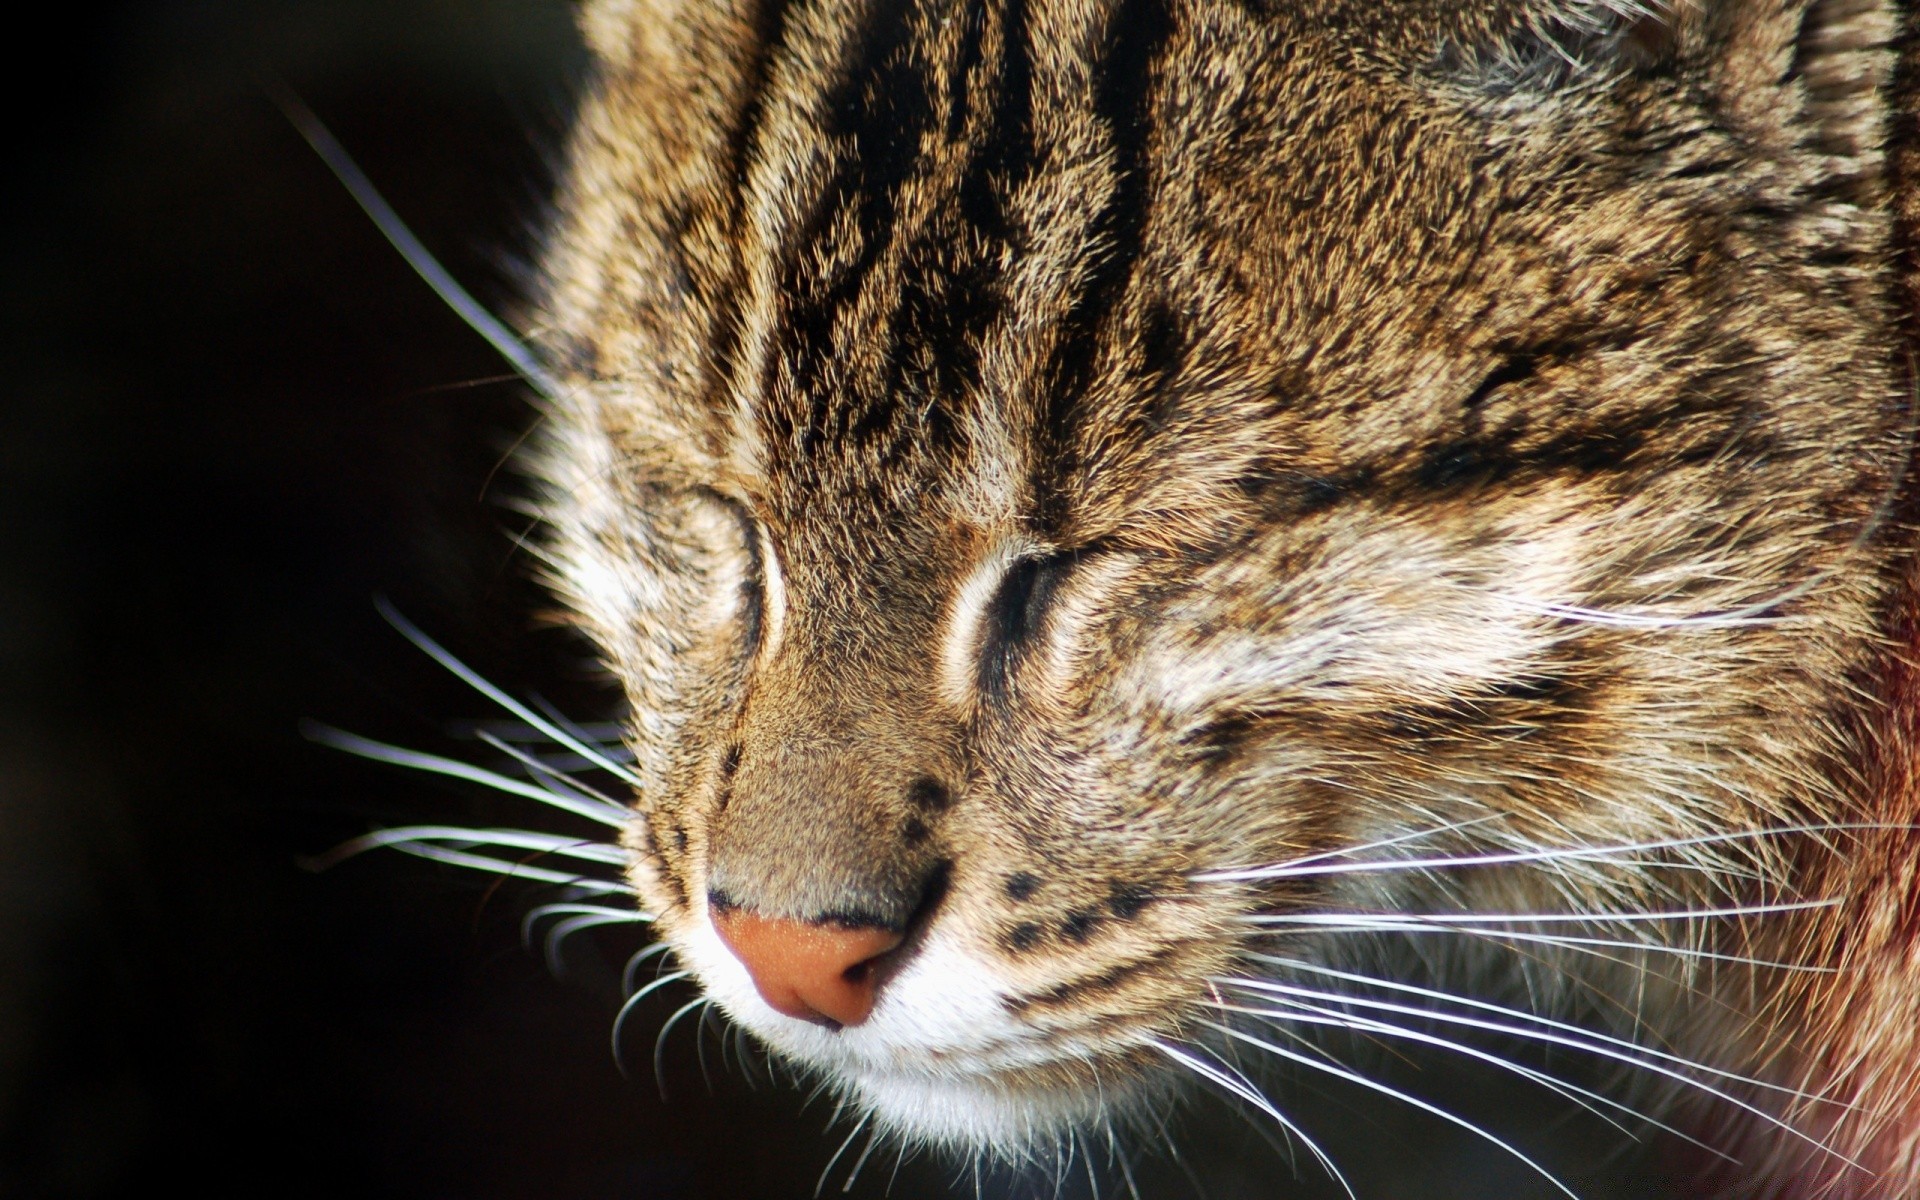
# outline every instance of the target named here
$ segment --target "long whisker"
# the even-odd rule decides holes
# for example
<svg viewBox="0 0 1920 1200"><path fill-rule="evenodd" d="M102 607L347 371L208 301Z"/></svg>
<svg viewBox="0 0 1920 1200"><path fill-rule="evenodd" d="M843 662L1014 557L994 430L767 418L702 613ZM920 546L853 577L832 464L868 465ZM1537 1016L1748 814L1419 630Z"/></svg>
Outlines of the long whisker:
<svg viewBox="0 0 1920 1200"><path fill-rule="evenodd" d="M1221 1067L1211 1065L1180 1048L1157 1038L1149 1038L1148 1044L1202 1078L1247 1102L1272 1119L1292 1136L1301 1142L1351 1200L1359 1199L1344 1174L1328 1154L1294 1121L1285 1115L1250 1083Z"/></svg>
<svg viewBox="0 0 1920 1200"><path fill-rule="evenodd" d="M608 925L646 923L652 919L650 914L637 913L621 915L581 915L557 922L549 932L544 942L544 956L550 971L556 975L561 974L564 964L562 952L565 941L574 934L590 929Z"/></svg>
<svg viewBox="0 0 1920 1200"><path fill-rule="evenodd" d="M618 846L576 838L524 830L422 825L399 827L376 831L348 841L315 861L316 867L325 867L369 850L420 842L451 842L460 847L495 846L528 850L622 867L627 861L627 853Z"/></svg>
<svg viewBox="0 0 1920 1200"><path fill-rule="evenodd" d="M1236 1040L1252 1045L1276 1056L1314 1070L1329 1074L1396 1099L1462 1128L1503 1150L1533 1170L1556 1189L1573 1200L1581 1199L1551 1172L1516 1147L1468 1120L1411 1094L1343 1067L1318 1060L1284 1048L1264 1039L1216 1022L1203 1020L1199 1023Z"/></svg>
<svg viewBox="0 0 1920 1200"><path fill-rule="evenodd" d="M1211 1000L1208 1005L1223 1011L1279 1020L1330 1025L1425 1044L1470 1057L1526 1079L1568 1099L1627 1136L1637 1138L1633 1132L1595 1105L1606 1106L1734 1164L1738 1159L1630 1105L1551 1074L1452 1039L1323 1006L1276 997L1276 1002L1288 1005L1288 1010L1261 1009Z"/></svg>
<svg viewBox="0 0 1920 1200"><path fill-rule="evenodd" d="M477 739L507 754L524 765L532 773L545 781L550 789L573 795L578 799L597 801L610 809L624 813L626 809L619 802L546 761L483 730L475 730Z"/></svg>
<svg viewBox="0 0 1920 1200"><path fill-rule="evenodd" d="M637 977L639 969L652 958L666 954L671 948L671 944L663 941L643 948L631 956L623 969L622 977L623 993L631 994L637 986Z"/></svg>
<svg viewBox="0 0 1920 1200"><path fill-rule="evenodd" d="M528 912L521 922L522 943L530 947L539 922L549 917L586 916L604 918L604 923L645 923L653 920L652 915L632 909L582 903L562 902L539 905Z"/></svg>
<svg viewBox="0 0 1920 1200"><path fill-rule="evenodd" d="M1836 907L1838 899L1826 899L1687 910L1595 913L1488 913L1470 912L1437 914L1403 913L1376 916L1368 913L1334 912L1247 915L1242 920L1257 925L1370 925L1376 922L1413 926L1476 926L1509 923L1537 923L1548 924L1581 923L1593 925L1711 919L1784 913Z"/></svg>
<svg viewBox="0 0 1920 1200"><path fill-rule="evenodd" d="M1433 924L1396 924L1391 917L1347 925L1265 929L1254 936L1269 937L1339 933L1374 934L1385 932L1412 934L1446 934L1473 937L1489 943L1520 943L1553 946L1631 966L1629 959L1604 952L1603 948L1697 960L1811 974L1836 974L1839 968L1752 957L1655 942L1541 933L1507 929L1463 928Z"/></svg>
<svg viewBox="0 0 1920 1200"><path fill-rule="evenodd" d="M1328 859L1353 855L1435 837L1503 819L1498 815L1488 815L1340 848L1316 853L1271 866L1207 872L1190 876L1195 882L1227 882L1274 877L1266 873L1281 870L1289 871ZM1333 868L1340 871L1348 868Z"/></svg>
<svg viewBox="0 0 1920 1200"><path fill-rule="evenodd" d="M601 769L632 786L639 787L643 782L638 774L556 725L489 682L427 635L405 617L384 597L376 598L376 608L387 621L408 640L451 673L498 705L559 743L592 761Z"/></svg>
<svg viewBox="0 0 1920 1200"><path fill-rule="evenodd" d="M523 722L501 719L464 722L465 735L477 738L483 732L507 742L523 745L551 743L551 739L543 732ZM568 722L565 727L576 736L611 754L626 753L625 747L606 743L615 742L622 736L620 723L616 722ZM542 701L541 706L543 713L551 706Z"/></svg>
<svg viewBox="0 0 1920 1200"><path fill-rule="evenodd" d="M667 1037L676 1023L687 1014L697 1008L712 1003L711 999L703 995L684 1004L667 1018L657 1033L653 1056L653 1063L656 1081L662 1100L668 1100L664 1073L664 1056ZM698 1033L696 1028L695 1039L697 1052L698 1046Z"/></svg>
<svg viewBox="0 0 1920 1200"><path fill-rule="evenodd" d="M417 238L319 118L285 85L274 79L264 79L263 85L280 109L380 231L429 287L471 328L483 338L542 396L552 401L562 394L561 388L523 340L476 300Z"/></svg>
<svg viewBox="0 0 1920 1200"><path fill-rule="evenodd" d="M452 759L387 744L313 722L305 722L302 730L310 740L364 758L477 783L497 791L534 800L612 827L623 827L630 821L630 813L618 806L579 798Z"/></svg>
<svg viewBox="0 0 1920 1200"><path fill-rule="evenodd" d="M1744 1085L1780 1092L1798 1099L1846 1108L1854 1107L1843 1102L1701 1063L1667 1051L1535 1013L1476 998L1455 995L1421 986L1315 964L1308 961L1261 954L1248 954L1249 958L1272 965L1321 975L1364 986L1417 996L1463 1007L1492 1013L1615 1046L1624 1050L1662 1060L1687 1069L1719 1077ZM1225 980L1233 985L1253 981Z"/></svg>
<svg viewBox="0 0 1920 1200"><path fill-rule="evenodd" d="M401 852L446 864L489 872L528 881L561 885L586 894L634 894L633 888L625 884L503 860L417 841L396 841L390 847Z"/></svg>
<svg viewBox="0 0 1920 1200"><path fill-rule="evenodd" d="M1601 846L1572 846L1417 859L1396 859L1337 864L1324 860L1352 855L1422 837L1435 836L1480 822L1459 823L1396 838L1328 851L1268 866L1207 872L1190 877L1197 882L1247 882L1271 879L1414 870L1431 870L1572 860L1606 861L1616 856L1810 834L1870 831L1913 831L1920 826L1898 823L1814 823Z"/></svg>
<svg viewBox="0 0 1920 1200"><path fill-rule="evenodd" d="M621 1055L620 1044L624 1023L640 1002L655 991L690 977L693 973L689 970L679 970L662 976L629 996L616 1015L611 1031L611 1049L616 1064L625 1077L626 1071Z"/></svg>
<svg viewBox="0 0 1920 1200"><path fill-rule="evenodd" d="M818 1200L834 1167L858 1135L867 1125L873 1115L869 1112L862 1115L824 1167L815 1185L813 1196Z"/></svg>
<svg viewBox="0 0 1920 1200"><path fill-rule="evenodd" d="M1303 998L1402 1014L1567 1047L1633 1066L1673 1080L1730 1103L1850 1165L1859 1165L1787 1122L1719 1088L1659 1062L1621 1052L1609 1046L1579 1037L1569 1037L1545 1030L1428 1009L1261 980L1230 980L1236 990Z"/></svg>
<svg viewBox="0 0 1920 1200"><path fill-rule="evenodd" d="M861 1172L875 1149L882 1142L878 1128L870 1131L862 1152L853 1165L841 1189L842 1194L850 1194Z"/></svg>

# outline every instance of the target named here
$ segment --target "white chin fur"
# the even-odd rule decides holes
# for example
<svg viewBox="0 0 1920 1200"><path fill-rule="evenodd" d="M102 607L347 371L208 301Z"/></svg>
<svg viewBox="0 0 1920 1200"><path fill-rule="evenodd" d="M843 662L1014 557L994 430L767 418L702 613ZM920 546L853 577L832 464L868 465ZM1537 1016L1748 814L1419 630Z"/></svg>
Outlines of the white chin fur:
<svg viewBox="0 0 1920 1200"><path fill-rule="evenodd" d="M1108 1090L1017 1083L1019 1069L1087 1056L1087 1048L1056 1040L1045 1041L1010 1015L1002 1001L1006 988L991 968L936 931L899 974L888 980L872 1015L861 1025L835 1031L777 1013L761 999L743 965L728 951L705 914L680 937L679 953L726 1013L784 1058L818 1072L893 1134L918 1143L1016 1156L1027 1147L1045 1144L1069 1128L1087 1125L1125 1099Z"/></svg>

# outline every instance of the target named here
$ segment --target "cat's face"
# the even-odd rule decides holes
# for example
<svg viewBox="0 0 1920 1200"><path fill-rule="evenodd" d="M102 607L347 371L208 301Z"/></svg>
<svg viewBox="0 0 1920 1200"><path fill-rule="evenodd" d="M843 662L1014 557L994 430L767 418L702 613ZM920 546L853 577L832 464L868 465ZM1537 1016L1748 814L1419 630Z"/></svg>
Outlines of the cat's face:
<svg viewBox="0 0 1920 1200"><path fill-rule="evenodd" d="M1254 972L1255 914L1418 910L1463 904L1629 905L1635 874L1565 863L1531 876L1317 870L1249 881L1219 874L1408 838L1361 857L1642 841L1768 820L1819 805L1840 716L1830 698L1855 665L1878 592L1862 530L1898 461L1885 331L1876 49L1852 47L1854 72L1779 68L1807 49L1799 12L1707 3L1662 22L1590 7L1290 4L892 1L867 5L600 3L586 17L603 75L583 114L549 268L547 340L566 382L541 450L553 580L630 694L640 773L633 876L677 953L731 1016L783 1054L820 1069L900 1131L955 1143L1016 1145L1151 1088L1233 978ZM789 923L892 929L906 940L877 964L872 1015L837 1030L775 1010L715 926L732 910ZM1310 959L1344 954L1332 935L1285 945Z"/></svg>

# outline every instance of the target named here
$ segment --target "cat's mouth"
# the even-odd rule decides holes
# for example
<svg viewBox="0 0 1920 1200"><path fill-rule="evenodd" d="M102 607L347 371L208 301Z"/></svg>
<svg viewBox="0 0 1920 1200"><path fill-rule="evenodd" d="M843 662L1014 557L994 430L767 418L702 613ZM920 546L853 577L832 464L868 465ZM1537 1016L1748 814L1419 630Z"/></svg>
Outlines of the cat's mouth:
<svg viewBox="0 0 1920 1200"><path fill-rule="evenodd" d="M1065 1130L1112 1119L1157 1078L1151 1033L1107 1021L1034 1023L1019 1016L1008 1002L1014 988L956 937L936 929L886 973L886 985L863 1020L846 1025L794 1015L770 1004L708 915L704 914L675 937L678 952L722 1009L784 1059L817 1072L889 1133L923 1144L1007 1153L1054 1140Z"/></svg>

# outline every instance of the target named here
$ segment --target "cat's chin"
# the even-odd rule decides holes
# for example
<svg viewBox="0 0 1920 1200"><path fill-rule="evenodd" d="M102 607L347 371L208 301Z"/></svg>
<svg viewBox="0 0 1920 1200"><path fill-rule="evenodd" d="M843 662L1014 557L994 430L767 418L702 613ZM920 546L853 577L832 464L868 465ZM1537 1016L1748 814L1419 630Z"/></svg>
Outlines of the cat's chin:
<svg viewBox="0 0 1920 1200"><path fill-rule="evenodd" d="M905 1142L972 1155L982 1154L1016 1160L1053 1146L1069 1131L1100 1127L1132 1107L1143 1087L1122 1082L1113 1087L1054 1080L1038 1081L1017 1076L888 1073L840 1077L841 1091L885 1131Z"/></svg>

